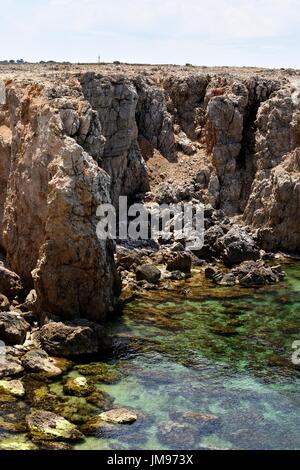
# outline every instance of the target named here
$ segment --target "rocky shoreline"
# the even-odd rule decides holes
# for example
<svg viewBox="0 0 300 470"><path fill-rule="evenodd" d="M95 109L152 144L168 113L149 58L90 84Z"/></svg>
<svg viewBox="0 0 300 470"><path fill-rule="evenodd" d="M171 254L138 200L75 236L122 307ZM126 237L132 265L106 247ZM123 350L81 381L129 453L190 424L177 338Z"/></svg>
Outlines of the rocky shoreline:
<svg viewBox="0 0 300 470"><path fill-rule="evenodd" d="M39 445L58 448L53 442L69 442L116 424L129 424L139 418L132 410L113 408L109 397L95 389L92 381L80 376L63 384L65 393L99 404L97 416L76 420L64 401L59 405L63 412L59 415L48 385L67 371L75 357L110 354L113 339L108 336L104 321L136 296L156 290L167 290L172 284L192 276L195 270L202 273L210 283L229 288L253 289L284 281L285 273L280 264L284 257L283 252L298 253L300 246L300 225L297 217L300 201L300 78L298 72L202 71L187 67L183 70L148 67L143 70L119 67L89 71L52 67L28 69L0 69L0 77L6 88L6 103L0 106L0 305L0 407L9 407L20 398L28 400L31 410L24 429L33 440L19 444L21 448L39 448ZM99 241L96 235L98 205L112 201L116 205L120 194L147 206L156 203L200 203L204 205L205 242L203 248L192 252L187 249L187 239L177 240L173 233L168 240L129 242ZM18 423L0 419L0 430L17 429ZM33 397L29 380L41 382ZM166 440L173 429L167 426L160 431ZM213 421L213 417L197 416L192 419Z"/></svg>

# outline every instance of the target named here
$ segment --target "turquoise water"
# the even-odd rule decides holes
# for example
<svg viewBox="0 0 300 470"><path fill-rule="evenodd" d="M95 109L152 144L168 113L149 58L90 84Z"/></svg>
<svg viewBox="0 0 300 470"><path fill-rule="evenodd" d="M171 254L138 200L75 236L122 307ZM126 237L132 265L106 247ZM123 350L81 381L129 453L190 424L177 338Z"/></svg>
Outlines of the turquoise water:
<svg viewBox="0 0 300 470"><path fill-rule="evenodd" d="M182 287L179 283L173 292L152 292L147 299L136 300L127 306L122 319L111 325L111 331L117 336L115 358L112 363L122 374L121 380L114 384L101 385L101 389L106 391L115 398L115 405L129 406L141 413L142 417L136 424L122 428L117 436L90 438L76 448L111 449L166 449L175 448L197 449L201 448L266 449L300 449L300 373L291 361L293 340L300 340L300 275L299 265L288 266L288 280L278 285L258 290L228 289L224 300L224 290L207 284L202 293L196 276ZM160 428L163 422L177 421L181 412L209 412L218 417L218 423L210 429L204 431L187 421L185 431L176 429L168 435L168 441L161 437Z"/></svg>
<svg viewBox="0 0 300 470"><path fill-rule="evenodd" d="M122 316L115 319L109 326L114 342L112 355L101 362L75 364L71 371L53 383L44 383L31 376L25 377L28 392L24 401L0 404L0 419L22 422L33 407L57 412L80 426L90 417L101 412L100 403L88 401L84 398L66 397L67 405L56 400L62 397L63 382L68 376L85 375L94 382L99 390L107 392L114 401L113 405L133 408L139 415L137 422L129 426L111 426L75 445L76 449L300 449L300 368L291 362L293 340L300 340L300 263L286 265L287 279L282 283L257 290L251 289L217 287L206 280L200 272L187 281L170 284L163 290L152 291L126 305ZM18 434L0 430L0 439L15 439L28 446L29 440L24 431ZM215 416L212 425L202 426L192 413L207 413Z"/></svg>

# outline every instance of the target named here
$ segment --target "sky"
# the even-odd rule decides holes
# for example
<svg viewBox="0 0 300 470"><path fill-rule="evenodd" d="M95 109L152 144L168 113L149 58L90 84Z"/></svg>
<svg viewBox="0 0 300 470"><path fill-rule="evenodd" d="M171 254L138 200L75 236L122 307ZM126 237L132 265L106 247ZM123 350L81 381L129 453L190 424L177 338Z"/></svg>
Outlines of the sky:
<svg viewBox="0 0 300 470"><path fill-rule="evenodd" d="M132 63L175 64L214 65L300 68L300 0L87 0L0 0L0 60L8 59L22 59L29 61L52 60L78 62L97 62L99 55L104 62L119 61Z"/></svg>

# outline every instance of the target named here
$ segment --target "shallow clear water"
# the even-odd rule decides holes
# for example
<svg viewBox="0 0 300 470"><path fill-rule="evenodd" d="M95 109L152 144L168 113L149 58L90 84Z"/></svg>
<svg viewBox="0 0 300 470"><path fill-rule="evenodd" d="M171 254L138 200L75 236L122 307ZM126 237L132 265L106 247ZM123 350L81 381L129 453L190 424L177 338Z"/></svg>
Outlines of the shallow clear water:
<svg viewBox="0 0 300 470"><path fill-rule="evenodd" d="M114 374L118 373L119 379L114 383L97 382L98 388L109 393L114 399L114 406L129 406L139 413L139 420L133 425L116 427L115 432L87 438L75 446L76 449L245 449L300 449L300 368L291 363L293 340L300 340L300 263L286 265L287 280L280 284L259 289L223 288L217 287L206 281L200 273L185 282L179 282L162 291L148 292L144 297L127 304L122 317L117 318L108 326L115 337L114 354L104 365ZM181 420L184 412L204 412L217 416L219 421L205 429L186 417L186 422ZM169 421L181 424L166 435L161 431ZM51 391L60 394L62 390L61 379L51 385ZM79 364L68 375L78 375L84 365ZM84 399L78 399L83 406L87 406Z"/></svg>
<svg viewBox="0 0 300 470"><path fill-rule="evenodd" d="M300 340L300 266L296 264L287 267L288 281L267 289L226 291L228 298L224 299L222 290L209 285L196 301L197 280L193 279L184 287L185 293L178 291L162 294L158 292L151 293L148 300L136 300L126 307L122 320L111 325L112 333L119 335L119 345L114 363L123 375L117 384L100 386L115 398L115 404L129 406L143 413L143 418L112 439L90 438L76 448L111 449L156 449L185 448L189 449L208 448L259 449L300 449L300 373L291 361L293 340ZM175 413L188 411L207 412L219 417L218 425L206 432L191 427L191 432L182 433L174 431L166 442L160 438L159 428L162 422L177 420Z"/></svg>

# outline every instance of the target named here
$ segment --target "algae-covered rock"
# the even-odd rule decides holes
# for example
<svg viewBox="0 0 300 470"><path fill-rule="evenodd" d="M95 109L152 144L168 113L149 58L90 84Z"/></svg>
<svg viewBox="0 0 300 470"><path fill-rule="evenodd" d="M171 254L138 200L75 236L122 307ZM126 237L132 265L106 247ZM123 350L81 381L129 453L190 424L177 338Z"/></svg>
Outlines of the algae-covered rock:
<svg viewBox="0 0 300 470"><path fill-rule="evenodd" d="M80 424L84 423L92 416L99 412L99 408L96 407L91 404L86 402L85 399L76 397L67 397L69 398L64 398L62 402L55 408L52 410L69 421L75 424Z"/></svg>
<svg viewBox="0 0 300 470"><path fill-rule="evenodd" d="M10 420L0 417L0 432L17 433L21 433L26 432L26 428L25 423Z"/></svg>
<svg viewBox="0 0 300 470"><path fill-rule="evenodd" d="M23 383L19 380L9 380L11 381L5 380L0 380L0 392L3 392L12 395L16 397L22 397L25 395L25 391Z"/></svg>
<svg viewBox="0 0 300 470"><path fill-rule="evenodd" d="M29 432L32 438L36 440L49 441L75 441L81 439L82 435L75 425L71 423L62 417L50 412L40 410L32 412L26 419Z"/></svg>
<svg viewBox="0 0 300 470"><path fill-rule="evenodd" d="M22 436L15 436L15 437L7 439L0 440L0 450L7 451L27 451L38 450L38 447L33 443L27 440Z"/></svg>
<svg viewBox="0 0 300 470"><path fill-rule="evenodd" d="M96 391L86 398L86 401L100 409L107 410L111 409L114 400L108 393L98 390L96 390Z"/></svg>
<svg viewBox="0 0 300 470"><path fill-rule="evenodd" d="M68 379L63 388L65 394L69 395L73 395L79 397L85 397L92 394L96 389L94 385L89 382L85 377L81 376L80 376L73 379L73 378Z"/></svg>
<svg viewBox="0 0 300 470"><path fill-rule="evenodd" d="M113 365L102 362L96 363L89 363L91 364L77 366L74 368L76 371L84 376L88 376L90 381L93 381L94 383L101 382L109 384L115 383L120 380L121 376L120 372L116 369Z"/></svg>
<svg viewBox="0 0 300 470"><path fill-rule="evenodd" d="M103 421L114 424L131 424L136 421L137 421L138 417L136 413L128 409L124 408L118 408L99 414L99 418Z"/></svg>

